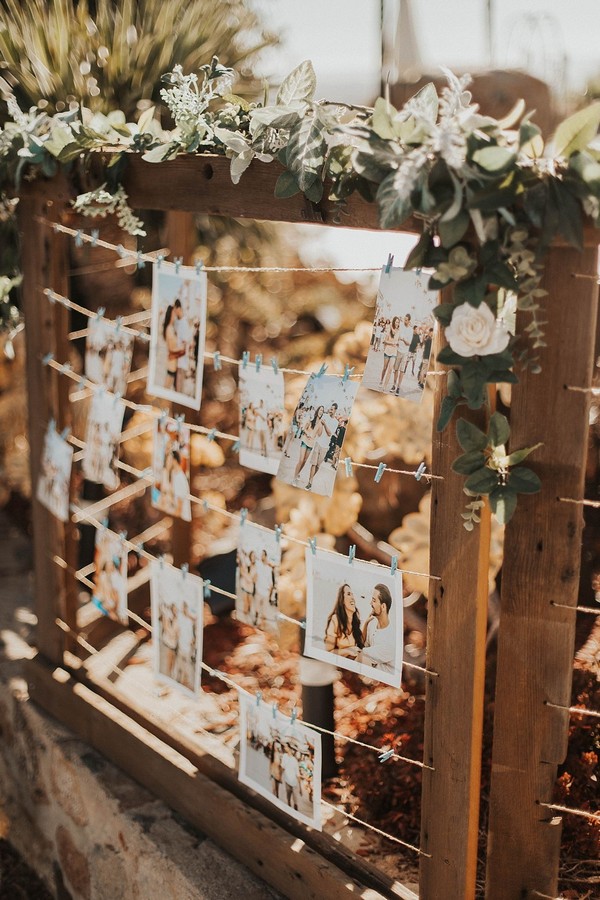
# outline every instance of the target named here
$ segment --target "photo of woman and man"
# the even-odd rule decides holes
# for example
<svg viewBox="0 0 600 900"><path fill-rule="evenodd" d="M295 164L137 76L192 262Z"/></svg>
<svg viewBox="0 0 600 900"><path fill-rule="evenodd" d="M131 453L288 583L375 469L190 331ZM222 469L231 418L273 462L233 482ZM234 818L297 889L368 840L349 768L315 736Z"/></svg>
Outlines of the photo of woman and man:
<svg viewBox="0 0 600 900"><path fill-rule="evenodd" d="M119 485L119 478L116 464L118 460L119 445L125 408L118 398L102 389L94 393L88 413L86 429L86 452L83 458L82 469L84 477L89 481L103 485L107 490L114 491Z"/></svg>
<svg viewBox="0 0 600 900"><path fill-rule="evenodd" d="M98 529L96 533L94 562L95 568L93 580L95 585L92 595L92 600L101 610L105 615L125 625L129 622L127 610L127 549L120 537L105 529Z"/></svg>
<svg viewBox="0 0 600 900"><path fill-rule="evenodd" d="M203 624L203 582L200 578L156 560L151 563L151 611L153 635L152 650L153 674L156 679L189 695L197 695L200 690Z"/></svg>
<svg viewBox="0 0 600 900"><path fill-rule="evenodd" d="M46 431L37 485L36 499L48 510L61 521L66 522L69 517L69 491L74 449L56 430L55 425L51 420Z"/></svg>
<svg viewBox="0 0 600 900"><path fill-rule="evenodd" d="M190 267L181 267L177 270L174 265L162 262L160 266L156 264L153 271L152 315L147 392L152 395L175 401L182 405L198 410L201 403L205 331L207 281L206 273Z"/></svg>
<svg viewBox="0 0 600 900"><path fill-rule="evenodd" d="M88 318L85 360L85 373L88 378L98 384L103 384L110 393L118 393L122 396L126 394L127 382L131 367L134 335L123 331L117 323L107 321L96 316Z"/></svg>
<svg viewBox="0 0 600 900"><path fill-rule="evenodd" d="M240 693L240 747L239 780L298 820L321 831L321 735L309 727L284 715L272 706Z"/></svg>
<svg viewBox="0 0 600 900"><path fill-rule="evenodd" d="M421 402L430 360L434 328L433 308L437 302L437 294L427 290L423 281L412 272L392 267L388 273L383 266L380 279L372 334L362 382L363 386L382 393L394 394L416 403Z"/></svg>
<svg viewBox="0 0 600 900"><path fill-rule="evenodd" d="M236 589L236 613L238 620L262 630L278 631L278 601L277 584L281 559L281 546L274 533L247 522L241 526L237 552Z"/></svg>
<svg viewBox="0 0 600 900"><path fill-rule="evenodd" d="M186 521L191 521L191 510L189 477L190 467L190 429L184 424L162 417L155 421L153 443L153 482L151 494L151 502L154 507L170 515L176 516Z"/></svg>
<svg viewBox="0 0 600 900"><path fill-rule="evenodd" d="M266 367L244 366L240 364L239 371L240 434L240 462L243 466L271 474L276 474L279 466L285 432L284 423L284 382L282 373Z"/></svg>
<svg viewBox="0 0 600 900"><path fill-rule="evenodd" d="M347 426L358 387L358 382L336 376L312 374L309 379L293 415L291 424L284 442L282 456L276 478L286 483L325 496L331 496Z"/></svg>
<svg viewBox="0 0 600 900"><path fill-rule="evenodd" d="M403 602L401 573L397 571L392 575L389 569L360 560L349 561L335 553L318 549L314 555L309 548L306 553L307 583L307 610L305 655L330 663L392 686L400 687L403 652Z"/></svg>

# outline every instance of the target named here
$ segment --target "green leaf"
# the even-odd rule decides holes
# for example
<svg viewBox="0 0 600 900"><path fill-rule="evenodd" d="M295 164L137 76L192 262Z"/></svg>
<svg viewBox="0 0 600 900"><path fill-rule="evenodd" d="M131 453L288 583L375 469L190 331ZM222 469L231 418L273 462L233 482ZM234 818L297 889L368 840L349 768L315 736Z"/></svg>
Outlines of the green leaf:
<svg viewBox="0 0 600 900"><path fill-rule="evenodd" d="M378 188L376 197L379 209L379 218L381 227L385 229L400 225L406 220L412 211L411 197L400 192L398 185L400 180L398 172L392 172L382 181ZM401 181L405 180L402 175Z"/></svg>
<svg viewBox="0 0 600 900"><path fill-rule="evenodd" d="M381 138L387 140L391 140L396 138L396 134L393 126L392 117L396 114L397 110L383 97L379 97L375 102L373 111L372 122L372 127L375 133Z"/></svg>
<svg viewBox="0 0 600 900"><path fill-rule="evenodd" d="M457 399L449 396L445 396L442 401L439 418L435 428L439 432L444 431L451 419L457 405Z"/></svg>
<svg viewBox="0 0 600 900"><path fill-rule="evenodd" d="M495 447L506 444L510 436L510 428L508 420L505 416L495 411L490 418L488 433L489 437L489 442L491 446Z"/></svg>
<svg viewBox="0 0 600 900"><path fill-rule="evenodd" d="M417 244L412 249L405 264L404 269L407 270L416 268L420 268L424 265L427 252L433 240L432 235L426 231L421 235Z"/></svg>
<svg viewBox="0 0 600 900"><path fill-rule="evenodd" d="M598 192L600 188L600 163L588 154L583 152L579 152L572 155L569 162L570 169L574 171L594 192Z"/></svg>
<svg viewBox="0 0 600 900"><path fill-rule="evenodd" d="M308 200L314 203L318 203L322 199L323 193L323 182L317 177L304 189L304 193Z"/></svg>
<svg viewBox="0 0 600 900"><path fill-rule="evenodd" d="M294 128L290 133L288 145L288 167L296 176L301 190L305 191L314 181L314 176L322 166L326 147L324 135L324 127L317 115L304 117Z"/></svg>
<svg viewBox="0 0 600 900"><path fill-rule="evenodd" d="M451 467L454 472L465 475L469 475L485 466L486 458L482 452L476 450L472 450L456 458L453 462Z"/></svg>
<svg viewBox="0 0 600 900"><path fill-rule="evenodd" d="M453 303L442 303L434 308L433 312L437 320L445 327L446 327L450 324L453 312L455 307Z"/></svg>
<svg viewBox="0 0 600 900"><path fill-rule="evenodd" d="M441 240L442 246L449 248L458 243L464 236L470 224L470 216L465 210L461 210L456 217L449 221L440 220L438 224L438 232Z"/></svg>
<svg viewBox="0 0 600 900"><path fill-rule="evenodd" d="M600 101L597 101L573 114L558 126L552 140L552 147L553 155L569 157L575 151L584 149L596 134L600 121Z"/></svg>
<svg viewBox="0 0 600 900"><path fill-rule="evenodd" d="M525 467L520 466L511 470L506 483L515 491L519 493L536 493L540 491L542 485L540 480L536 473L530 469Z"/></svg>
<svg viewBox="0 0 600 900"><path fill-rule="evenodd" d="M291 128L298 122L306 109L306 105L301 102L294 106L278 106L260 107L252 110L250 116L253 135L256 131L255 125L278 128Z"/></svg>
<svg viewBox="0 0 600 900"><path fill-rule="evenodd" d="M454 289L454 300L457 305L467 302L474 307L478 307L481 303L486 295L487 281L485 274L481 274L459 282Z"/></svg>
<svg viewBox="0 0 600 900"><path fill-rule="evenodd" d="M508 466L516 466L535 450L544 445L540 442L532 446L515 451L509 454L506 461Z"/></svg>
<svg viewBox="0 0 600 900"><path fill-rule="evenodd" d="M482 451L487 447L488 441L488 436L475 425L462 418L457 421L456 428L456 433L458 441L462 449L467 452L472 451Z"/></svg>
<svg viewBox="0 0 600 900"><path fill-rule="evenodd" d="M287 105L295 101L308 101L313 98L316 88L316 77L311 60L305 60L296 67L284 80L280 86L276 99L277 104L282 105Z"/></svg>
<svg viewBox="0 0 600 900"><path fill-rule="evenodd" d="M583 250L583 214L581 205L565 184L557 179L552 178L549 183L549 195L556 209L558 221L558 229L565 239L579 250Z"/></svg>
<svg viewBox="0 0 600 900"><path fill-rule="evenodd" d="M471 360L463 366L460 376L461 386L463 395L467 401L469 408L473 409L477 409L481 407L485 400L485 388L487 371L479 362Z"/></svg>
<svg viewBox="0 0 600 900"><path fill-rule="evenodd" d="M497 146L488 146L478 150L474 153L472 158L475 163L488 172L498 173L507 168L514 162L516 156L509 148Z"/></svg>
<svg viewBox="0 0 600 900"><path fill-rule="evenodd" d="M274 195L279 198L288 198L300 192L300 188L296 177L291 171L285 171L279 176L274 189Z"/></svg>
<svg viewBox="0 0 600 900"><path fill-rule="evenodd" d="M437 119L439 103L438 95L434 84L430 81L414 95L409 101L412 110L413 109L430 124L434 124Z"/></svg>
<svg viewBox="0 0 600 900"><path fill-rule="evenodd" d="M468 490L478 494L490 494L498 485L498 474L486 466L475 471L466 479L464 487Z"/></svg>
<svg viewBox="0 0 600 900"><path fill-rule="evenodd" d="M490 493L489 497L490 507L492 512L496 517L500 524L505 524L511 519L517 504L517 494L507 486L503 485L498 487Z"/></svg>
<svg viewBox="0 0 600 900"><path fill-rule="evenodd" d="M448 395L453 398L458 400L462 395L461 393L460 380L455 370L449 370L447 378L447 387Z"/></svg>
<svg viewBox="0 0 600 900"><path fill-rule="evenodd" d="M462 365L470 361L468 357L463 357L456 353L448 346L445 346L438 354L438 361L445 365Z"/></svg>

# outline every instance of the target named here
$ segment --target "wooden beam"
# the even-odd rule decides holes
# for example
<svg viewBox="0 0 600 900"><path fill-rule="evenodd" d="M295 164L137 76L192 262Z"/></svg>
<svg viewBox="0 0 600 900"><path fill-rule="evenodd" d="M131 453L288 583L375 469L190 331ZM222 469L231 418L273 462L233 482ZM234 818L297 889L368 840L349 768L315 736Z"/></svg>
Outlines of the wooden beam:
<svg viewBox="0 0 600 900"><path fill-rule="evenodd" d="M544 486L538 495L520 496L516 512L506 529L502 578L488 846L487 900L506 900L556 894L562 820L539 802L551 802L558 765L566 756L569 713L547 706L548 702L568 707L570 700L576 612L551 605L552 601L574 607L578 597L583 507L559 501L560 497L580 499L583 495L590 394L568 390L567 386L590 387L593 369L598 290L594 279L574 279L572 273L597 274L597 247L582 252L553 246L546 261L543 285L550 293L542 302L547 346L540 351L541 375L522 374L512 393L511 420L511 448L516 449L543 442L530 459Z"/></svg>

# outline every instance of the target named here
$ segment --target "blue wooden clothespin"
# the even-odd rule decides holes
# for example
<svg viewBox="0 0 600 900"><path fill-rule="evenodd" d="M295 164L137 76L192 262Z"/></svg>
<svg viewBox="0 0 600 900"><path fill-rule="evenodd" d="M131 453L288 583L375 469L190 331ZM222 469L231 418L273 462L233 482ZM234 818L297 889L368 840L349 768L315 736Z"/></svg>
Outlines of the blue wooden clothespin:
<svg viewBox="0 0 600 900"><path fill-rule="evenodd" d="M345 472L347 477L351 477L353 474L352 460L349 456L344 458Z"/></svg>
<svg viewBox="0 0 600 900"><path fill-rule="evenodd" d="M394 751L392 750L388 750L386 751L382 751L379 756L378 758L380 763L384 763L390 759L394 756Z"/></svg>
<svg viewBox="0 0 600 900"><path fill-rule="evenodd" d="M415 271L417 277L420 277L422 273L422 268L420 267L418 267Z"/></svg>
<svg viewBox="0 0 600 900"><path fill-rule="evenodd" d="M241 451L240 450L241 443L239 439L234 442L231 449L233 453L237 452Z"/></svg>
<svg viewBox="0 0 600 900"><path fill-rule="evenodd" d="M354 367L349 367L348 363L345 363L344 372L343 376L342 377L342 383L344 383L348 380L350 376L354 371Z"/></svg>
<svg viewBox="0 0 600 900"><path fill-rule="evenodd" d="M211 579L204 579L203 586L203 593L204 599L210 599L211 595Z"/></svg>
<svg viewBox="0 0 600 900"><path fill-rule="evenodd" d="M177 433L180 434L184 421L184 414L179 414L175 416L176 426ZM166 414L163 410L163 415L166 419Z"/></svg>
<svg viewBox="0 0 600 900"><path fill-rule="evenodd" d="M180 268L183 262L183 257L175 257L174 262L175 270L176 274L179 274Z"/></svg>
<svg viewBox="0 0 600 900"><path fill-rule="evenodd" d="M158 558L159 562L159 565L161 570L164 569L164 554L160 554Z"/></svg>
<svg viewBox="0 0 600 900"><path fill-rule="evenodd" d="M118 254L120 258L124 258L127 254L127 252L123 246L122 244L119 244L116 249Z"/></svg>
<svg viewBox="0 0 600 900"><path fill-rule="evenodd" d="M120 330L122 325L122 315L121 317L120 315L116 317L115 322L115 331L117 334Z"/></svg>
<svg viewBox="0 0 600 900"><path fill-rule="evenodd" d="M42 363L45 367L46 366L50 363L50 361L54 359L54 355L51 351L42 357Z"/></svg>
<svg viewBox="0 0 600 900"><path fill-rule="evenodd" d="M204 513L207 513L209 510L209 506L208 502L204 497L202 500L202 505Z"/></svg>
<svg viewBox="0 0 600 900"><path fill-rule="evenodd" d="M255 365L257 374L260 370L262 363L262 354L257 354L255 360Z"/></svg>
<svg viewBox="0 0 600 900"><path fill-rule="evenodd" d="M91 240L90 242L92 247L96 247L99 237L99 230L94 228L91 232Z"/></svg>
<svg viewBox="0 0 600 900"><path fill-rule="evenodd" d="M207 434L206 436L208 441L211 442L215 440L216 434L216 428L212 428Z"/></svg>
<svg viewBox="0 0 600 900"><path fill-rule="evenodd" d="M108 616L108 612L105 608L101 601L96 597L92 595L92 605L100 611L103 616Z"/></svg>
<svg viewBox="0 0 600 900"><path fill-rule="evenodd" d="M146 263L146 262L143 256L142 251L137 251L136 258L136 265L138 270L144 268Z"/></svg>
<svg viewBox="0 0 600 900"><path fill-rule="evenodd" d="M293 726L296 720L297 716L297 709L295 704L292 708L290 715L290 721L292 726Z"/></svg>
<svg viewBox="0 0 600 900"><path fill-rule="evenodd" d="M163 254L159 253L156 257L156 266L159 270L165 258Z"/></svg>
<svg viewBox="0 0 600 900"><path fill-rule="evenodd" d="M49 289L45 289L44 293L45 293L48 299L51 304L55 304L57 298L53 290Z"/></svg>
<svg viewBox="0 0 600 900"><path fill-rule="evenodd" d="M76 247L78 248L82 247L83 243L83 239L82 232L79 228L74 237L74 242Z"/></svg>
<svg viewBox="0 0 600 900"><path fill-rule="evenodd" d="M378 464L378 467L374 477L374 482L379 483L387 467L386 463L382 462Z"/></svg>
<svg viewBox="0 0 600 900"><path fill-rule="evenodd" d="M272 716L274 720L277 718L278 705L277 702L273 702L272 705Z"/></svg>
<svg viewBox="0 0 600 900"><path fill-rule="evenodd" d="M98 307L97 311L96 312L96 319L98 320L103 318L105 314L105 310L106 311L104 307Z"/></svg>
<svg viewBox="0 0 600 900"><path fill-rule="evenodd" d="M257 691L256 694L256 702L257 708L260 704L262 699L262 693L261 691Z"/></svg>
<svg viewBox="0 0 600 900"><path fill-rule="evenodd" d="M421 462L418 467L414 474L415 480L420 481L426 471L427 466L426 466L425 462Z"/></svg>
<svg viewBox="0 0 600 900"><path fill-rule="evenodd" d="M203 260L199 259L201 260L196 261L195 265L195 269L196 275L200 275L203 268Z"/></svg>
<svg viewBox="0 0 600 900"><path fill-rule="evenodd" d="M246 369L249 361L250 356L249 351L243 351L242 354L242 365L243 369Z"/></svg>
<svg viewBox="0 0 600 900"><path fill-rule="evenodd" d="M214 370L217 371L221 370L221 364L220 355L219 351L215 351L213 355L213 360Z"/></svg>
<svg viewBox="0 0 600 900"><path fill-rule="evenodd" d="M279 371L278 360L274 357L271 358L271 363L273 370L274 374L277 375Z"/></svg>
<svg viewBox="0 0 600 900"><path fill-rule="evenodd" d="M356 546L357 545L353 544L349 547L348 556L348 561L350 565L353 563L355 556L356 550Z"/></svg>
<svg viewBox="0 0 600 900"><path fill-rule="evenodd" d="M71 430L69 426L66 426L62 431L60 435L63 441L66 441L70 434Z"/></svg>
<svg viewBox="0 0 600 900"><path fill-rule="evenodd" d="M398 559L397 555L392 555L391 559L390 570L392 576L394 576L397 570L398 563Z"/></svg>
<svg viewBox="0 0 600 900"><path fill-rule="evenodd" d="M247 517L248 513L248 509L246 507L242 507L240 511L240 522L242 526L245 524Z"/></svg>
<svg viewBox="0 0 600 900"><path fill-rule="evenodd" d="M180 567L182 575L182 579L183 581L186 577L189 571L189 563L185 562Z"/></svg>
<svg viewBox="0 0 600 900"><path fill-rule="evenodd" d="M275 536L277 543L279 543L281 539L282 531L282 526L280 525L276 525L275 528Z"/></svg>
<svg viewBox="0 0 600 900"><path fill-rule="evenodd" d="M308 544L312 552L312 554L316 556L317 542L316 536L308 539Z"/></svg>
<svg viewBox="0 0 600 900"><path fill-rule="evenodd" d="M323 363L317 373L316 372L314 377L319 378L324 375L327 369L327 364Z"/></svg>
<svg viewBox="0 0 600 900"><path fill-rule="evenodd" d="M385 273L389 275L393 264L394 258L393 254L389 253L391 254L388 254L388 258L387 262L385 266Z"/></svg>

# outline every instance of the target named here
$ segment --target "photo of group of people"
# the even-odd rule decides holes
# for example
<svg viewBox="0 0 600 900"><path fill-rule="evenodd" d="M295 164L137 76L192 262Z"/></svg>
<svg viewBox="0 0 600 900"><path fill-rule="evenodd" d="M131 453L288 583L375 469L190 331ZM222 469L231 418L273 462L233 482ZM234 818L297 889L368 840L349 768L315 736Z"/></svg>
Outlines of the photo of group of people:
<svg viewBox="0 0 600 900"><path fill-rule="evenodd" d="M318 732L284 715L263 702L257 701L242 694L240 698L240 749L239 780L298 820L321 831L321 737Z"/></svg>
<svg viewBox="0 0 600 900"><path fill-rule="evenodd" d="M281 460L277 474L278 479L288 484L325 496L331 496L347 426L359 383L334 376L313 374L309 378L292 417L292 421L284 442Z"/></svg>
<svg viewBox="0 0 600 900"><path fill-rule="evenodd" d="M66 522L69 517L69 491L74 449L56 430L54 422L50 422L46 430L38 480L36 497L39 502L61 521Z"/></svg>
<svg viewBox="0 0 600 900"><path fill-rule="evenodd" d="M153 445L153 481L151 493L151 502L154 507L170 515L176 516L186 521L191 521L190 485L189 481L190 461L190 429L185 424L169 420L166 416L156 420L154 428Z"/></svg>
<svg viewBox="0 0 600 900"><path fill-rule="evenodd" d="M104 485L107 490L114 490L120 485L116 466L125 407L115 396L101 389L93 394L88 414L86 432L86 452L83 458L82 470L85 478L92 482Z"/></svg>
<svg viewBox="0 0 600 900"><path fill-rule="evenodd" d="M207 285L206 273L190 267L179 267L163 262L154 266L153 279L151 335L147 392L155 396L169 399L196 410L200 409L203 370Z"/></svg>
<svg viewBox="0 0 600 900"><path fill-rule="evenodd" d="M118 324L98 317L88 318L85 360L85 374L89 379L98 384L103 384L108 391L124 396L126 392L127 382L131 367L134 335L124 331Z"/></svg>
<svg viewBox="0 0 600 900"><path fill-rule="evenodd" d="M123 541L116 535L106 529L98 529L96 533L94 562L95 566L92 600L101 610L107 616L126 625L128 624L127 585L127 549Z"/></svg>
<svg viewBox="0 0 600 900"><path fill-rule="evenodd" d="M241 526L237 552L236 589L236 612L238 620L254 626L262 630L278 631L278 599L277 584L281 559L281 546L274 533L247 522Z"/></svg>
<svg viewBox="0 0 600 900"><path fill-rule="evenodd" d="M383 267L380 280L370 345L362 381L363 386L382 393L394 394L417 403L421 402L430 360L434 329L433 308L437 301L435 293L427 291L423 282L414 273L397 268L390 268L389 272Z"/></svg>
<svg viewBox="0 0 600 900"><path fill-rule="evenodd" d="M246 467L274 475L278 469L281 456L285 431L284 424L284 382L282 373L265 367L258 368L240 365L239 372L240 434L240 463Z"/></svg>
<svg viewBox="0 0 600 900"><path fill-rule="evenodd" d="M400 687L403 652L403 605L401 572L397 571L392 575L391 571L364 561L355 560L351 563L337 554L319 549L314 555L309 548L306 553L307 585L307 601L305 655L321 660L396 687Z"/></svg>
<svg viewBox="0 0 600 900"><path fill-rule="evenodd" d="M200 678L202 654L203 616L203 581L199 577L174 568L156 560L151 563L151 611L153 634L152 654L154 675L157 680L190 695L197 695L200 689Z"/></svg>

